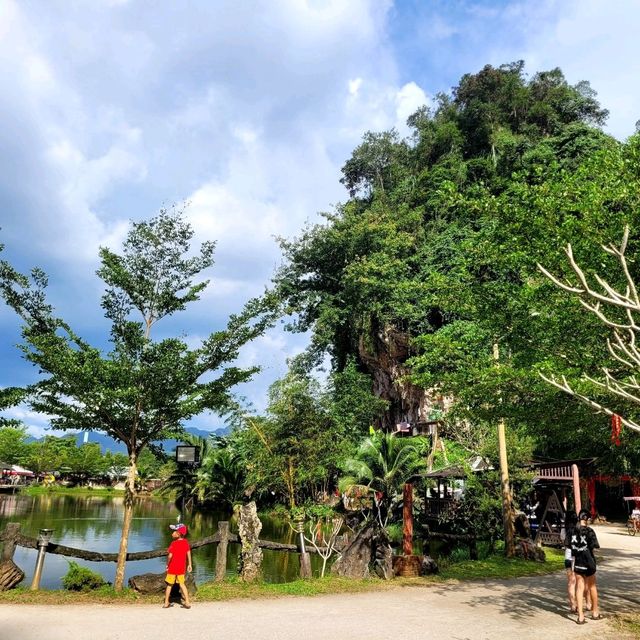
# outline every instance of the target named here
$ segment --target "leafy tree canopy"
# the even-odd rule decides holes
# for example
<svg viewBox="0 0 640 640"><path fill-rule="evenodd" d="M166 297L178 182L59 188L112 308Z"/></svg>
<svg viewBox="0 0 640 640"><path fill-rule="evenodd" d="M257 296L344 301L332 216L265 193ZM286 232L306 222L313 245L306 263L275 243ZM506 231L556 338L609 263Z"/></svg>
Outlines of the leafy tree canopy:
<svg viewBox="0 0 640 640"><path fill-rule="evenodd" d="M213 263L214 244L206 241L194 255L190 251L193 230L180 209L164 210L149 221L133 222L120 255L104 247L100 251L101 265L97 273L107 286L102 302L106 317L111 321L111 351L106 353L88 343L75 333L68 323L56 316L45 295L47 277L35 268L29 277L18 272L5 261L0 261L0 296L23 320L21 348L25 358L36 366L43 376L28 389L28 402L34 410L51 415L51 425L58 429L99 430L127 445L130 466L125 504L125 522L115 585L120 589L124 578L124 560L136 478L136 464L141 451L153 441L169 438L181 434L184 421L206 410L224 412L232 405L231 390L236 384L249 380L257 368L243 369L232 364L244 344L262 333L274 319L269 295L258 301L250 301L241 313L231 317L226 328L212 333L196 348L189 348L185 341L177 338L153 339L150 331L158 321L179 311L198 299L208 282L198 276Z"/></svg>
<svg viewBox="0 0 640 640"><path fill-rule="evenodd" d="M606 448L606 465L613 469L629 466L634 447L614 451L607 445L607 423L546 386L535 369L571 372L600 366L608 359L603 329L588 320L577 302L565 300L537 270L537 261L557 272L563 270L561 247L570 241L586 269L602 269L593 246L617 240L624 223L633 223L639 209L638 137L619 143L599 130L607 116L586 81L571 87L558 68L526 77L522 62L465 75L449 95L439 95L435 109L422 108L408 119L413 135L402 141L395 132L369 133L344 166L342 180L352 197L327 215L325 223L306 228L299 238L281 241L286 261L275 279L277 291L295 317L290 329L313 333L308 362L317 362L328 351L336 371L342 371L353 358L358 370L372 375L374 391L390 406L381 423L387 429L408 417L413 421L426 419L421 406L426 389L456 398L452 420L495 421L499 415L527 428L536 439L538 455L561 456ZM630 249L637 246L638 232L630 238Z"/></svg>

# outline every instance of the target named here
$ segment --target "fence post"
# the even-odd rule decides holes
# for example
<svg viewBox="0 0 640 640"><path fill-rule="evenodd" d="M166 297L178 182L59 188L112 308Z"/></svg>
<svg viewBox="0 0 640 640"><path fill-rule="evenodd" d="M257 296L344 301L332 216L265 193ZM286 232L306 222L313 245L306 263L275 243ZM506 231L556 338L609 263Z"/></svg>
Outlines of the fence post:
<svg viewBox="0 0 640 640"><path fill-rule="evenodd" d="M52 529L44 529L40 529L38 540L38 554L32 582L30 589L38 591L47 547L54 530Z"/></svg>
<svg viewBox="0 0 640 640"><path fill-rule="evenodd" d="M300 556L300 578L308 578L312 577L312 573L309 553L306 551L304 535L304 514L300 514L294 518L294 529L297 534L297 544Z"/></svg>
<svg viewBox="0 0 640 640"><path fill-rule="evenodd" d="M21 523L8 523L2 535L3 545L2 553L0 557L0 561L12 560L14 555L17 544L17 540L20 533Z"/></svg>
<svg viewBox="0 0 640 640"><path fill-rule="evenodd" d="M215 581L218 582L224 580L226 574L227 560L227 551L229 536L229 521L218 521L218 530L219 540L216 553L216 558Z"/></svg>

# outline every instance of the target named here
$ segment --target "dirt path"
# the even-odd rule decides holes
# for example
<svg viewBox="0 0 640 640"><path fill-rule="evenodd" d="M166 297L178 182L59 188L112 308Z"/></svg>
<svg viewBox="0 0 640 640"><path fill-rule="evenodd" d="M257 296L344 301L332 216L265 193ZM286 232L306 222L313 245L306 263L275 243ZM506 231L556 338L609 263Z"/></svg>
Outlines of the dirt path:
<svg viewBox="0 0 640 640"><path fill-rule="evenodd" d="M184 640L322 640L334 638L338 640L432 639L447 640L565 640L577 634L580 638L623 639L608 620L592 621L579 628L575 623L575 616L569 616L565 602L565 576L559 574L539 577L402 588L386 592L271 600L196 603L189 611L175 606L165 611L158 606L71 605L67 606L0 605L0 640L139 640L180 637ZM621 528L599 525L596 529L602 548L598 577L602 613L640 611L640 536L630 537Z"/></svg>

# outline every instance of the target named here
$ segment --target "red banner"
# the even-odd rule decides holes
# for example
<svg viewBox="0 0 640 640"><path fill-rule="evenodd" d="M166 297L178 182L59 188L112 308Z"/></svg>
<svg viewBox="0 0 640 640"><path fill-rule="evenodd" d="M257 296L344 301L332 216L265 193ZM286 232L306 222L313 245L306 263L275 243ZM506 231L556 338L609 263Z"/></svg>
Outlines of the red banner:
<svg viewBox="0 0 640 640"><path fill-rule="evenodd" d="M622 429L622 421L620 416L614 413L611 417L611 442L616 446L620 446L621 442L620 437Z"/></svg>

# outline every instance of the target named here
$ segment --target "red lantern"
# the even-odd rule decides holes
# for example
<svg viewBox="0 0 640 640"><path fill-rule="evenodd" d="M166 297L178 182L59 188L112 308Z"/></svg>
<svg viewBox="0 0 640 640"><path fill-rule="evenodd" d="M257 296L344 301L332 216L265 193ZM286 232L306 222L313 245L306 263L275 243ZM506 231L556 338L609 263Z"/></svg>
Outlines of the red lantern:
<svg viewBox="0 0 640 640"><path fill-rule="evenodd" d="M620 438L622 427L622 421L620 416L614 413L611 417L611 442L616 446L620 446L621 442Z"/></svg>

